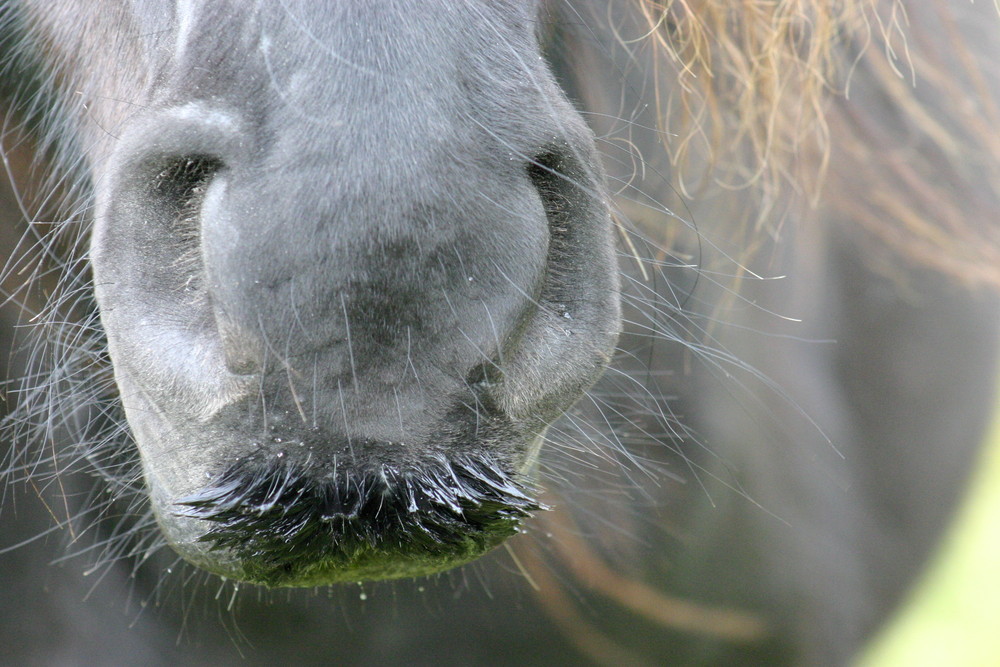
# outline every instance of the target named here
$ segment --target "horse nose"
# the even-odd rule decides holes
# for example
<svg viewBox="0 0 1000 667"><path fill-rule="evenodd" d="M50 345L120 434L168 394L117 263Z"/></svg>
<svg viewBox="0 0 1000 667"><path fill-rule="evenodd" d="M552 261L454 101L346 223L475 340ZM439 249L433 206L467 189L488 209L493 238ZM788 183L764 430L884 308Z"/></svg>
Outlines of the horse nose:
<svg viewBox="0 0 1000 667"><path fill-rule="evenodd" d="M256 38L259 25L231 34L233 48L208 67L186 56L159 68L142 109L123 121L108 159L94 159L97 203L91 256L96 296L126 417L135 434L154 509L168 540L194 562L226 573L226 558L198 539L208 521L233 526L232 536L265 533L251 548L266 551L289 530L356 578L393 576L393 558L363 563L329 545L355 541L364 560L374 547L338 500L350 489L330 474L353 467L356 479L376 490L370 504L348 503L393 544L415 543L414 560L426 559L420 535L455 536L516 514L516 503L489 494L493 468L519 484L529 474L546 429L597 377L614 348L619 319L614 247L593 136L538 58L533 20L470 22L431 3L391 31L354 21L324 20L320 37L350 47L351 60L324 58L313 46L305 59L284 48L298 43L302 27L279 11L281 28ZM202 516L174 515L175 502L194 493L232 461L283 456L301 452L302 482L289 487L294 496L322 492L302 509L302 532L268 509L269 497L225 508L232 496L202 498L218 509ZM433 570L489 545L466 545L431 558ZM248 478L278 483L294 470L251 470ZM292 553L288 566L306 583L310 560ZM265 490L234 477L237 493ZM487 49L467 58L467 36ZM449 496L440 486L468 490L468 496ZM247 524L245 511L269 514ZM494 43L502 49L497 59L485 54ZM459 472L466 459L483 464Z"/></svg>
<svg viewBox="0 0 1000 667"><path fill-rule="evenodd" d="M120 142L117 171L109 175L109 224L96 229L94 247L108 258L106 276L126 303L118 304L162 325L155 335L165 342L164 330L173 329L170 350L157 356L196 383L201 374L246 376L263 373L273 361L287 369L290 360L307 358L320 373L352 386L367 372L404 359L422 378L445 365L456 378L465 378L476 365L493 361L531 309L544 271L548 239L544 209L526 172L498 177L496 167L475 171L458 167L426 148L411 149L409 159L423 169L374 166L358 151L337 150L344 138L331 131L306 146L298 127L285 127L277 136L297 138L294 144L263 149L254 143L241 114L192 103L155 112L137 122ZM182 339L194 363L178 359ZM455 194L456 188L478 192L472 197Z"/></svg>
<svg viewBox="0 0 1000 667"><path fill-rule="evenodd" d="M402 432L430 434L430 423L461 401L476 406L482 393L501 413L550 417L603 367L617 329L613 250L591 135L572 116L554 133L526 132L517 152L484 152L481 144L492 136L469 127L445 141L429 141L420 128L398 127L391 134L363 126L349 134L332 126L319 133L303 119L288 119L268 132L247 125L244 115L193 102L137 120L122 139L103 208L106 223L96 227L93 245L101 270L97 293L108 328L117 331L110 343L115 354L158 374L157 385L187 389L170 393L192 405L232 378L283 373L297 413L304 414L302 385L318 405L341 405L325 417L373 427L372 437L396 441ZM423 430L387 424L384 414L427 426ZM380 148L385 160L371 160L369 147ZM430 410L422 397L437 395ZM136 321L148 335L135 333Z"/></svg>
<svg viewBox="0 0 1000 667"><path fill-rule="evenodd" d="M285 367L309 364L308 374L344 387L393 367L423 378L443 368L456 378L463 378L478 364L493 361L517 341L518 330L536 308L547 270L550 235L545 204L528 171L498 159L474 170L434 151L433 144L408 149L408 166L372 164L361 150L344 150L344 137L332 132L307 149L298 144L253 157L252 165L229 161L214 172L198 198L198 249L204 292L227 368L236 373L258 372L274 362ZM282 132L298 137L294 127Z"/></svg>

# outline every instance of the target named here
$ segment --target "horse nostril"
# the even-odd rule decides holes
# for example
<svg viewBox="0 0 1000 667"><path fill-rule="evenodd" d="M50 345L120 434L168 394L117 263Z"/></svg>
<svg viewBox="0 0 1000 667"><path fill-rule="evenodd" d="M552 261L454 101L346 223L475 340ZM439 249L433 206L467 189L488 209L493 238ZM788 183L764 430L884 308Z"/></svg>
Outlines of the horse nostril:
<svg viewBox="0 0 1000 667"><path fill-rule="evenodd" d="M216 171L222 167L222 162L218 158L200 155L180 156L167 161L154 179L154 189L157 194L182 205L194 197L203 194L203 187Z"/></svg>
<svg viewBox="0 0 1000 667"><path fill-rule="evenodd" d="M586 192L587 186L597 188L584 173L584 167L569 154L567 147L559 151L555 150L537 156L525 167L528 176L542 200L548 222L551 246L550 253L558 252L565 243L567 228L580 213L580 205L574 202L581 197L594 197L594 192Z"/></svg>
<svg viewBox="0 0 1000 667"><path fill-rule="evenodd" d="M204 269L201 259L201 209L207 187L214 175L224 165L218 158L197 155L177 157L171 160L161 168L154 178L150 193L153 207L159 209L159 217L167 223L163 233L173 251L173 262L179 277L178 287L187 295L199 295L204 287Z"/></svg>

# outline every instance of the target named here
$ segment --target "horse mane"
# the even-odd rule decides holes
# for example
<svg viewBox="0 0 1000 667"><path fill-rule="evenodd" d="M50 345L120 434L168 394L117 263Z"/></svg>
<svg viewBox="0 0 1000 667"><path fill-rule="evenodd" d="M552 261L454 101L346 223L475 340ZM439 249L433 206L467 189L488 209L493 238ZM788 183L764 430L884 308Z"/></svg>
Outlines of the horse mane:
<svg viewBox="0 0 1000 667"><path fill-rule="evenodd" d="M837 225L856 238L872 268L905 285L910 267L928 268L969 289L997 290L1000 283L1000 78L991 78L990 49L1000 24L1000 3L995 16L981 6L977 17L969 0L934 0L906 4L898 0L623 0L640 18L644 29L637 40L631 24L617 36L629 54L653 55L637 61L654 63L656 117L663 150L672 166L669 185L677 191L656 196L694 200L723 190L740 192L726 228L743 262L768 245L758 238L780 236L791 223ZM558 508L538 519L553 536L558 555L588 589L664 630L699 634L741 644L763 641L771 632L766 619L744 609L721 607L671 595L611 566L600 548L577 538L580 528L558 498L550 503ZM578 610L567 588L548 573L544 557L520 547L519 555L544 592L538 596L565 633L581 650L608 664L639 661L629 648L603 633ZM602 18L600 6L596 18L619 30L612 9Z"/></svg>
<svg viewBox="0 0 1000 667"><path fill-rule="evenodd" d="M917 6L897 0L859 0L774 2L770 0L634 0L648 27L648 45L658 51L656 62L662 67L657 102L665 149L676 168L675 188L692 198L704 187L755 188L761 205L749 229L777 234L785 216L768 204L793 195L805 210L796 210L797 217L828 216L852 225L880 242L873 245L936 269L968 285L1000 287L1000 229L994 213L1000 209L1000 106L998 81L989 79L992 65L983 47L993 42L1000 17L970 43L970 26L961 20L973 7L953 0L930 0ZM709 165L691 173L690 164Z"/></svg>

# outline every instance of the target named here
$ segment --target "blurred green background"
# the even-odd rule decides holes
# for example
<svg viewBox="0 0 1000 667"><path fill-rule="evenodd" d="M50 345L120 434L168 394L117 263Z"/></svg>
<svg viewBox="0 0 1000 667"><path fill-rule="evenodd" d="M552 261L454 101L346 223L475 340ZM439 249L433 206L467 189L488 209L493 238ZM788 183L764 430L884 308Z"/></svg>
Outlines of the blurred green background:
<svg viewBox="0 0 1000 667"><path fill-rule="evenodd" d="M1000 406L998 406L988 441L966 502L933 564L897 618L873 644L859 662L860 667L930 666L967 667L1000 667Z"/></svg>

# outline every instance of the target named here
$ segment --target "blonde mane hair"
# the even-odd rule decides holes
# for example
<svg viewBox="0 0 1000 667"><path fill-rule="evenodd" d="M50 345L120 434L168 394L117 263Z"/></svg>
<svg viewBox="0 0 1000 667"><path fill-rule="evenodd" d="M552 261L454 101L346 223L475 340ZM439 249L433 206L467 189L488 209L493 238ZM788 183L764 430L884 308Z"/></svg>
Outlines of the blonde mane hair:
<svg viewBox="0 0 1000 667"><path fill-rule="evenodd" d="M662 128L675 138L664 143L678 174L676 185L685 196L695 196L701 187L756 188L763 203L754 227L779 225L781 218L765 205L791 192L813 210L856 224L886 247L970 284L1000 287L1000 232L996 212L1000 210L1000 85L988 75L992 66L966 42L968 26L960 28L963 0L928 0L915 7L900 0L635 0L649 27L648 38L659 52L663 90L656 91ZM713 169L702 175L683 168L695 154ZM1000 21L982 28L984 41L999 38Z"/></svg>

